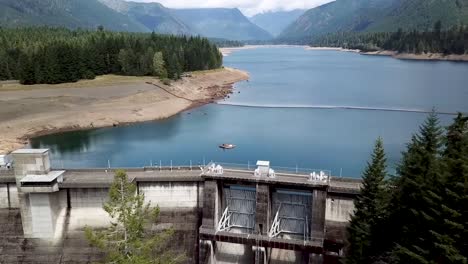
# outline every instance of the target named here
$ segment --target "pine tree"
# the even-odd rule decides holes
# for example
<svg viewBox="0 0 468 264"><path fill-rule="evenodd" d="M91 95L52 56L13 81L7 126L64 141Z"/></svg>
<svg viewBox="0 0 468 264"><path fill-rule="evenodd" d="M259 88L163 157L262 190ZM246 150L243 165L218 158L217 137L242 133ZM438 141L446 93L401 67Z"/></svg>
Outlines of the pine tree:
<svg viewBox="0 0 468 264"><path fill-rule="evenodd" d="M389 220L392 228L388 228L388 237L393 244L392 257L395 258L397 263L429 263L434 253L433 237L433 233L438 227L440 216L442 198L440 194L441 184L440 156L441 152L442 133L437 116L433 110L422 127L418 135L413 136L411 143L408 145L408 149L403 155L403 159L398 169L399 178L390 207L393 211L390 213Z"/></svg>
<svg viewBox="0 0 468 264"><path fill-rule="evenodd" d="M165 63L163 57L163 53L161 52L157 52L154 54L153 61L153 67L154 75L159 77L162 79L168 78L167 77L167 72L165 67Z"/></svg>
<svg viewBox="0 0 468 264"><path fill-rule="evenodd" d="M443 222L439 231L434 233L434 242L439 252L439 259L441 263L468 263L468 164L468 118L459 114L452 125L447 130L447 134L446 147L443 155L445 176L443 194L442 219Z"/></svg>
<svg viewBox="0 0 468 264"><path fill-rule="evenodd" d="M373 241L372 233L375 229L380 217L382 216L385 205L384 194L385 190L386 164L386 159L383 144L383 140L380 138L376 141L371 160L368 164L363 174L363 180L361 190L359 195L355 201L355 210L348 229L348 238L350 245L349 250L349 254L346 263L371 263L371 259L373 243L378 241Z"/></svg>
<svg viewBox="0 0 468 264"><path fill-rule="evenodd" d="M86 236L91 245L98 247L106 253L106 263L131 264L148 264L155 263L159 264L168 263L178 263L182 261L184 257L175 255L169 250L163 250L165 245L173 234L172 228L159 234L148 234L144 228L145 224L152 218L154 222L158 217L160 208L150 209L148 204L144 205L144 196L136 193L136 185L129 182L126 172L121 170L116 172L114 181L109 191L109 201L105 204L103 208L110 216L114 220L108 229L100 231L94 231L86 227Z"/></svg>
<svg viewBox="0 0 468 264"><path fill-rule="evenodd" d="M171 78L178 79L182 72L217 68L221 66L222 59L216 46L206 39L199 37L168 36L153 34L112 32L106 31L102 28L98 31L74 30L41 27L34 28L0 29L0 79L19 79L23 76L23 82L31 84L38 83L58 83L74 81L84 78L93 78L97 75L112 73L130 75L154 75L154 54L157 50L164 55L165 69L170 72ZM161 69L160 75L164 78L166 73Z"/></svg>
<svg viewBox="0 0 468 264"><path fill-rule="evenodd" d="M35 72L34 65L32 61L32 59L29 54L23 53L22 53L19 59L19 64L21 68L19 75L20 83L23 84L27 84L27 85L36 83L35 78Z"/></svg>

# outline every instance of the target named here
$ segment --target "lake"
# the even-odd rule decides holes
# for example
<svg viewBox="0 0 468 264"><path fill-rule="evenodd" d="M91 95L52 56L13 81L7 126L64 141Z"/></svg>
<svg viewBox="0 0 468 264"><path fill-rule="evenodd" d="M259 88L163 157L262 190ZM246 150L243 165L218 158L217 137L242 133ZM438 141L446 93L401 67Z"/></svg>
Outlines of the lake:
<svg viewBox="0 0 468 264"><path fill-rule="evenodd" d="M307 50L301 47L264 47L256 49L237 50L225 58L225 66L247 70L252 77L249 81L238 83L232 96L219 104L212 104L189 110L166 120L138 124L130 126L63 133L31 139L31 145L36 148L51 148L52 166L69 168L90 167L130 167L156 165L160 163L164 166L173 165L203 164L211 160L248 166L259 160L269 160L273 166L331 170L333 175L359 177L369 158L375 139L383 136L391 173L399 160L407 142L427 116L426 112L433 108L442 113L468 112L468 63L417 61L409 61L380 56L365 56L350 52ZM455 115L440 114L441 125L447 126ZM232 143L237 145L236 149L223 151L217 147L223 143Z"/></svg>

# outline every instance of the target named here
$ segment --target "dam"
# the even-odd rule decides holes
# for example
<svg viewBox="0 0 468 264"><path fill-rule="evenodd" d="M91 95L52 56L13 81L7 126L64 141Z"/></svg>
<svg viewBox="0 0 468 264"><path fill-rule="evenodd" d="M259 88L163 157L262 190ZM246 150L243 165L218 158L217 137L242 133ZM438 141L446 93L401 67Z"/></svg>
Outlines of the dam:
<svg viewBox="0 0 468 264"><path fill-rule="evenodd" d="M258 161L253 169L235 169L211 163L205 166L125 168L129 179L136 184L138 193L144 194L145 200L151 207L159 206L161 210L160 220L149 228L154 231L172 227L175 231L175 237L168 243L171 248L185 254L189 263L338 263L346 253L346 227L354 208L353 202L360 189L360 180L335 177L324 171L305 173L272 170L268 161ZM20 149L11 153L12 169L0 169L0 263L88 263L98 261L104 256L99 250L90 247L84 236L84 227L103 228L109 225L110 219L102 208L107 198L109 188L113 180L114 168L72 169L59 169L51 168L48 149Z"/></svg>

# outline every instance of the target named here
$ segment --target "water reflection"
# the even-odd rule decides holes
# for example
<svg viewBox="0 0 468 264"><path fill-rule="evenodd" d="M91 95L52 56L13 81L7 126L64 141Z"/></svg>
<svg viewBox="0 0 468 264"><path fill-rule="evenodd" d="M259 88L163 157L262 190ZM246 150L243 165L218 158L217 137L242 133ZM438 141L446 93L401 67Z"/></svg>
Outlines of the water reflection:
<svg viewBox="0 0 468 264"><path fill-rule="evenodd" d="M48 135L37 138L30 141L30 146L33 148L49 148L52 154L63 154L77 152L86 152L88 149L91 143L93 133L97 130L89 130L87 131L75 131L64 133L59 137L55 135Z"/></svg>

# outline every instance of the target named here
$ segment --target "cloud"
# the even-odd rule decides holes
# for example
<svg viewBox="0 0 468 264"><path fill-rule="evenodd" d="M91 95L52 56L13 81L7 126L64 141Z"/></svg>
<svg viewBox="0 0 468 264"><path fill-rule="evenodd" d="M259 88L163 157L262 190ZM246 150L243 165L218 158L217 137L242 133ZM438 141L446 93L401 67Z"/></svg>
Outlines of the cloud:
<svg viewBox="0 0 468 264"><path fill-rule="evenodd" d="M331 0L188 0L133 0L131 1L146 2L158 2L167 7L174 8L206 8L210 7L239 8L245 15L250 16L259 13L271 11L301 9L308 9L333 1Z"/></svg>

